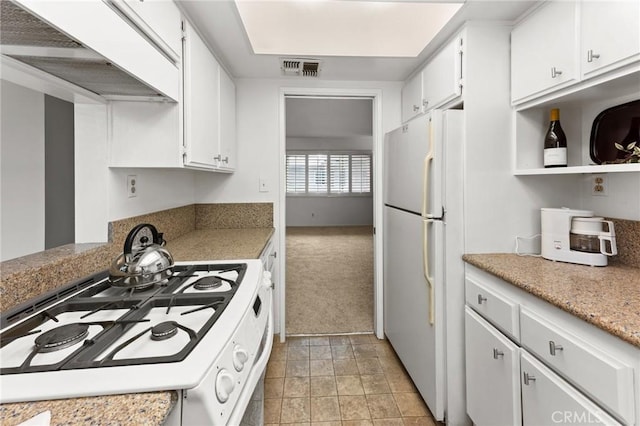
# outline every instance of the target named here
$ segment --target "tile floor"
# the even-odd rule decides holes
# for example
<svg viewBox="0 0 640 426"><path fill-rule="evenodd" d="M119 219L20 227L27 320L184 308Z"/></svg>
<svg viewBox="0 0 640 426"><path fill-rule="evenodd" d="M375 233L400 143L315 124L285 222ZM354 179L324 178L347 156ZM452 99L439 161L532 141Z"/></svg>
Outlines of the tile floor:
<svg viewBox="0 0 640 426"><path fill-rule="evenodd" d="M275 340L265 377L265 425L301 425L352 426L379 425L384 426L421 425L438 426L387 340L378 340L374 335L351 335L347 336L306 337L291 337L283 344Z"/></svg>

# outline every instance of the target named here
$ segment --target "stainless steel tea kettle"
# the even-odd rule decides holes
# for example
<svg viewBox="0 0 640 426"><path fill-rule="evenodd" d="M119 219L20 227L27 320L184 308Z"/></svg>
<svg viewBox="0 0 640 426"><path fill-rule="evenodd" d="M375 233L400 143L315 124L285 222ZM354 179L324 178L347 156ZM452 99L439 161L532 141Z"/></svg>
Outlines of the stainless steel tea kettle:
<svg viewBox="0 0 640 426"><path fill-rule="evenodd" d="M162 236L152 224L139 224L130 231L126 238L123 252L111 263L109 281L112 286L130 288L142 289L164 281L172 275L173 257L164 247L165 242Z"/></svg>

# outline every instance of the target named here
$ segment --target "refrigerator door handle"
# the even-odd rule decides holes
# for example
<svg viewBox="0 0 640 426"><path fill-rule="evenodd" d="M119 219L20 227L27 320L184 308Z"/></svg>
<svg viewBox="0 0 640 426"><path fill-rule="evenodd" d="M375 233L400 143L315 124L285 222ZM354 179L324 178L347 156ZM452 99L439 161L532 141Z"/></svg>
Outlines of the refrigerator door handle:
<svg viewBox="0 0 640 426"><path fill-rule="evenodd" d="M430 189L431 191L429 177L431 169L431 164L434 158L434 154L432 129L431 122L429 124L429 150L424 160L423 171L423 195L422 216L428 218L433 216L429 211L429 205Z"/></svg>
<svg viewBox="0 0 640 426"><path fill-rule="evenodd" d="M434 325L435 320L434 315L434 292L433 279L430 275L429 256L429 238L428 228L429 224L434 221L431 219L423 219L423 233L422 237L423 247L423 271L425 279L427 283L429 295L428 310L429 325Z"/></svg>

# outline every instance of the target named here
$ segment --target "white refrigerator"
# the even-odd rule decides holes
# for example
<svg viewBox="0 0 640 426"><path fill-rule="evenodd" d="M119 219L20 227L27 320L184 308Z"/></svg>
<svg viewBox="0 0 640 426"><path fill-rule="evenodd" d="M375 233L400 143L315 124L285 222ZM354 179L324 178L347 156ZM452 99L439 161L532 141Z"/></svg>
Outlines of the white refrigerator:
<svg viewBox="0 0 640 426"><path fill-rule="evenodd" d="M464 268L462 259L463 249L463 163L464 113L460 110L435 110L426 115L418 117L385 136L384 236L384 326L386 335L436 420L443 421L446 417L448 424L464 424L468 421L465 412L464 364Z"/></svg>

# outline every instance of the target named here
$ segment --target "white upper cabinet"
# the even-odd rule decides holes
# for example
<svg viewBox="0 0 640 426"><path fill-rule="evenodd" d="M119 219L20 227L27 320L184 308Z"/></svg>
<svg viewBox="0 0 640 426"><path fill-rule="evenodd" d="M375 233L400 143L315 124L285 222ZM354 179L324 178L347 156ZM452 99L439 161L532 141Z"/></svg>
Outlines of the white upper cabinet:
<svg viewBox="0 0 640 426"><path fill-rule="evenodd" d="M155 46L175 63L178 63L181 53L181 40L182 36L181 27L181 15L180 11L174 2L169 0L107 0L123 13L130 21L134 25L141 30Z"/></svg>
<svg viewBox="0 0 640 426"><path fill-rule="evenodd" d="M184 166L224 172L233 172L236 164L236 114L235 87L233 80L229 77L191 25L185 21L183 58L184 86L184 101L183 105L184 121L184 141L185 149Z"/></svg>
<svg viewBox="0 0 640 426"><path fill-rule="evenodd" d="M220 169L233 170L236 168L237 147L236 140L236 98L235 85L232 79L226 73L223 69L220 69L219 76L220 88L219 86L220 96L219 114L220 118L219 133L219 151L220 155L219 164Z"/></svg>
<svg viewBox="0 0 640 426"><path fill-rule="evenodd" d="M423 83L422 72L419 72L406 82L401 91L402 103L402 123L409 121L412 118L422 113L423 111L422 101L423 97L423 89L422 85Z"/></svg>
<svg viewBox="0 0 640 426"><path fill-rule="evenodd" d="M184 21L184 46L182 51L183 91L182 101L178 103L111 102L109 106L109 139L110 143L109 158L109 167L146 167L193 168L216 172L234 172L237 160L236 135L236 95L234 82L219 65L214 56L192 26Z"/></svg>
<svg viewBox="0 0 640 426"><path fill-rule="evenodd" d="M577 2L553 2L547 3L535 11L523 21L514 28L511 34L511 44L512 102L523 100L570 84L578 79L577 55L578 49L576 12Z"/></svg>
<svg viewBox="0 0 640 426"><path fill-rule="evenodd" d="M609 0L607 1L586 1L581 4L581 43L580 61L583 78L590 77L630 63L640 59L640 3L636 0Z"/></svg>
<svg viewBox="0 0 640 426"><path fill-rule="evenodd" d="M220 68L218 63L206 45L188 22L184 21L184 38L183 62L184 82L184 106L185 166L190 166L198 168L214 168L218 167L219 113L219 100L220 96L219 83Z"/></svg>
<svg viewBox="0 0 640 426"><path fill-rule="evenodd" d="M462 95L462 38L456 38L443 47L429 62L424 69L422 73L422 87L423 97L422 106L424 111L436 108Z"/></svg>

